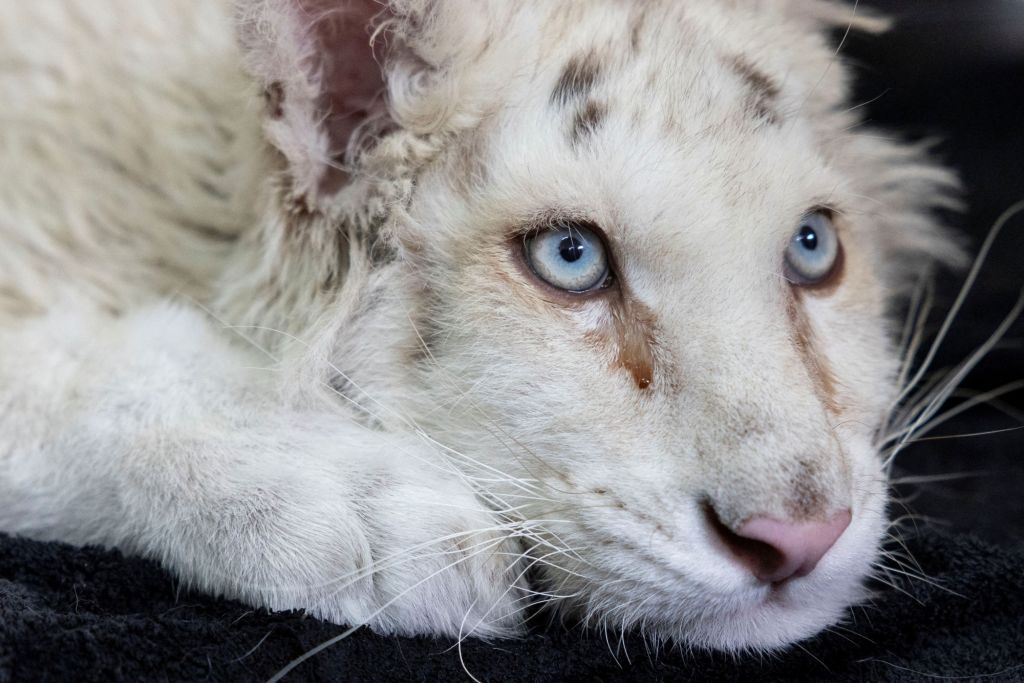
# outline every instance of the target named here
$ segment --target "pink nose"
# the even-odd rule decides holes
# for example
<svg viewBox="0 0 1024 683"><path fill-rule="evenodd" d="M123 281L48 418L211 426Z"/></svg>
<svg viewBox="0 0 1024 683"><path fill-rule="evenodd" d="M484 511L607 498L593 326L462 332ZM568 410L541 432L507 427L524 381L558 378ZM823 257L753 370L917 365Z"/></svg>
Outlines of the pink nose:
<svg viewBox="0 0 1024 683"><path fill-rule="evenodd" d="M755 517L747 521L734 533L715 519L714 526L719 535L736 557L761 581L767 583L776 583L809 574L832 547L850 524L851 514L849 510L843 510L824 522L784 522L763 516Z"/></svg>

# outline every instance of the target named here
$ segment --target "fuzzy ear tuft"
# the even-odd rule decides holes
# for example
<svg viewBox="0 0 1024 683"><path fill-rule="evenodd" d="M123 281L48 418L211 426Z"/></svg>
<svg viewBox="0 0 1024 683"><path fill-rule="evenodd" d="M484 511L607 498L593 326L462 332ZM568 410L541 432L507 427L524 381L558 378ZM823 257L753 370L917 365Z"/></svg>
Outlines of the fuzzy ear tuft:
<svg viewBox="0 0 1024 683"><path fill-rule="evenodd" d="M814 4L810 9L810 13L816 18L828 26L842 30L855 31L872 34L879 34L888 31L892 25L892 20L856 2L852 5L834 0L815 0Z"/></svg>
<svg viewBox="0 0 1024 683"><path fill-rule="evenodd" d="M836 30L841 33L856 32L871 34L880 34L889 30L893 23L891 19L866 6L858 0L777 0L776 7L780 7L786 15L797 21L807 22L818 29ZM773 3L765 3L772 7Z"/></svg>
<svg viewBox="0 0 1024 683"><path fill-rule="evenodd" d="M267 103L266 133L271 143L282 153L288 162L293 194L305 197L313 206L329 199L348 183L352 163L362 140L368 139L389 125L383 94L385 85L382 69L382 41L373 41L374 29L391 16L387 6L376 0L238 0L238 27L248 69L264 89Z"/></svg>

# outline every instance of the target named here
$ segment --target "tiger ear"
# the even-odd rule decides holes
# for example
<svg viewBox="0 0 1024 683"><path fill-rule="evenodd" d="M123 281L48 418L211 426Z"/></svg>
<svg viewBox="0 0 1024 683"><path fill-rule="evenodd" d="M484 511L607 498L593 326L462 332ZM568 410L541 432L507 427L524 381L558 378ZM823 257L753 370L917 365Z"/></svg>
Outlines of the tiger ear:
<svg viewBox="0 0 1024 683"><path fill-rule="evenodd" d="M890 18L857 3L850 4L833 0L815 0L809 5L800 1L798 7L794 8L803 15L814 19L828 27L845 32L854 31L870 34L881 34L891 29L893 22Z"/></svg>
<svg viewBox="0 0 1024 683"><path fill-rule="evenodd" d="M389 125L384 97L385 81L382 68L384 40L374 40L374 31L391 16L387 6L375 0L238 0L237 19L246 67L265 92L266 111L264 129L269 140L287 159L292 194L303 197L314 206L329 200L350 181L352 163L362 141L370 139Z"/></svg>

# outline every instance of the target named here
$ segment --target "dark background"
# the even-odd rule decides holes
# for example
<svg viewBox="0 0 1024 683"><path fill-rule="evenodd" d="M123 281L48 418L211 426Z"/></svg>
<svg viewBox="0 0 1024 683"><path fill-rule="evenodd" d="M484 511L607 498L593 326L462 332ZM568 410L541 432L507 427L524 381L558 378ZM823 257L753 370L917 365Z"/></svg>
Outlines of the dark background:
<svg viewBox="0 0 1024 683"><path fill-rule="evenodd" d="M873 0L869 5L897 19L893 31L880 37L849 35L840 53L855 66L858 77L855 104L864 102L869 125L891 129L910 139L939 138L938 156L960 172L966 191L967 212L948 219L967 238L973 254L1001 213L1024 198L1024 0ZM996 434L915 443L898 457L896 476L974 473L965 478L901 488L901 494L911 496L910 509L957 531L971 531L994 542L1024 541L1024 429ZM1006 226L933 367L950 368L980 346L1013 306L1024 285L1024 218L1022 214ZM1024 320L1018 319L1003 341L962 383L965 391L984 392L1024 378ZM936 430L935 435L956 435L1024 426L1024 391L1015 391L987 407L978 408ZM944 273L940 275L936 309L929 326L934 332L957 294L966 273Z"/></svg>

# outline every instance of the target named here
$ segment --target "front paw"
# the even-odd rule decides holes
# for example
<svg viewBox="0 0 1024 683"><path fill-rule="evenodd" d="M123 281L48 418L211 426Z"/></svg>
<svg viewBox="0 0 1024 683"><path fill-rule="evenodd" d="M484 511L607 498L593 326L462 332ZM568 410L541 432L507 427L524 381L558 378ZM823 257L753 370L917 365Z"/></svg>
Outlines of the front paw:
<svg viewBox="0 0 1024 683"><path fill-rule="evenodd" d="M521 548L512 528L484 506L461 481L407 467L370 476L335 473L329 469L293 471L277 479L274 486L252 491L240 505L226 507L223 514L196 527L177 559L163 558L184 578L197 587L274 610L302 610L319 618L343 625L367 625L381 633L492 637L513 635L521 624L525 597Z"/></svg>
<svg viewBox="0 0 1024 683"><path fill-rule="evenodd" d="M369 622L376 630L390 633L490 637L510 636L520 629L527 599L522 548L513 524L503 521L479 501L462 483L437 480L382 488L365 514L374 566L373 589L381 611Z"/></svg>

